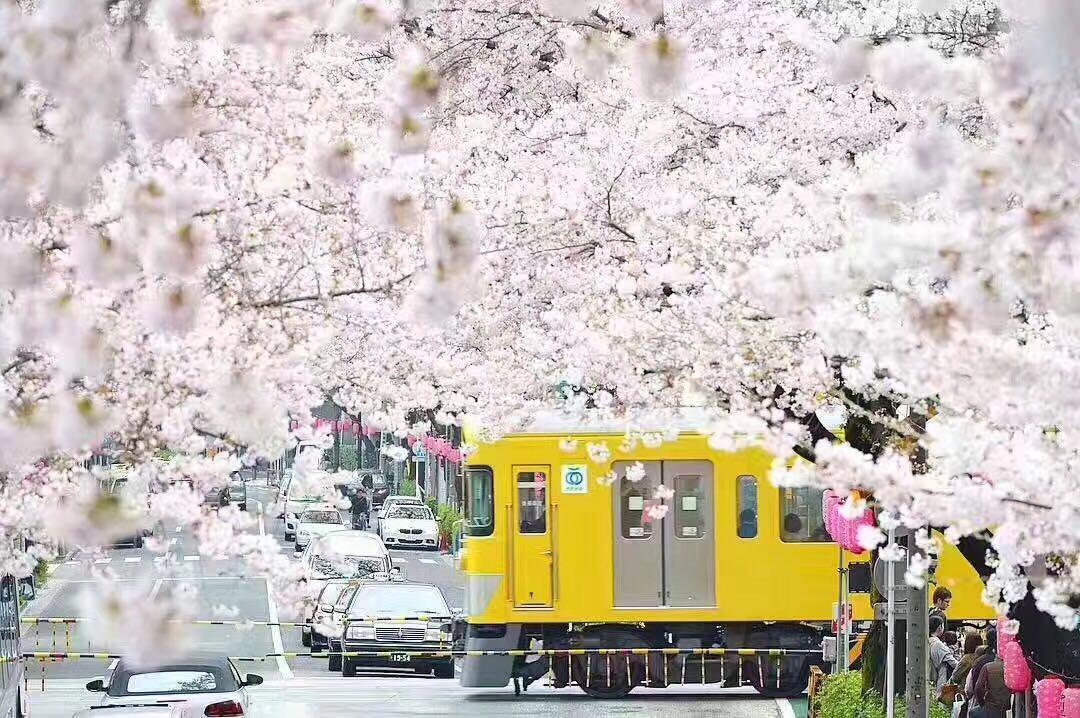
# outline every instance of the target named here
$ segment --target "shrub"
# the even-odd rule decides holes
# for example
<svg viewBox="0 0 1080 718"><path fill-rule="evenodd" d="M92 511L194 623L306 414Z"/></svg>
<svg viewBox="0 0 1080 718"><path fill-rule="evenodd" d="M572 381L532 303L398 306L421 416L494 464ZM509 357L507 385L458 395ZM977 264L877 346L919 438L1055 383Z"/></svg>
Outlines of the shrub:
<svg viewBox="0 0 1080 718"><path fill-rule="evenodd" d="M407 479L402 483L401 495L406 496L417 496L417 487L416 482L412 479Z"/></svg>
<svg viewBox="0 0 1080 718"><path fill-rule="evenodd" d="M859 671L851 671L827 678L815 702L818 718L885 718L885 708L883 698L874 691L862 695L862 677ZM931 705L930 718L950 718L951 712L935 700ZM895 716L900 717L906 715L906 706L904 701L898 697L895 706Z"/></svg>

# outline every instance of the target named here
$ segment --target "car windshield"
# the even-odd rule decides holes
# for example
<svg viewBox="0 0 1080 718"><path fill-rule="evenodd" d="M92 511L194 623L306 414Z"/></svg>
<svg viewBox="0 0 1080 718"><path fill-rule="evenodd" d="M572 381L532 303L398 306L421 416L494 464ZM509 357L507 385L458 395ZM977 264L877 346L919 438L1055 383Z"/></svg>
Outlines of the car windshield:
<svg viewBox="0 0 1080 718"><path fill-rule="evenodd" d="M312 562L313 568L324 576L336 578L362 578L378 572L386 571L386 567L381 557L359 556L328 556L316 555Z"/></svg>
<svg viewBox="0 0 1080 718"><path fill-rule="evenodd" d="M417 615L450 616L450 611L439 589L435 586L423 585L365 585L358 592L349 608L350 618L385 616L410 616Z"/></svg>
<svg viewBox="0 0 1080 718"><path fill-rule="evenodd" d="M327 510L318 510L316 511L305 511L301 516L300 522L305 523L334 524L341 524L342 520L340 515L337 511Z"/></svg>
<svg viewBox="0 0 1080 718"><path fill-rule="evenodd" d="M388 518L416 519L432 519L432 515L430 511L427 507L414 505L395 505L389 513Z"/></svg>
<svg viewBox="0 0 1080 718"><path fill-rule="evenodd" d="M237 686L233 685L217 671L208 669L184 668L185 669L155 671L121 676L119 691L113 695L132 695L227 692L236 690Z"/></svg>

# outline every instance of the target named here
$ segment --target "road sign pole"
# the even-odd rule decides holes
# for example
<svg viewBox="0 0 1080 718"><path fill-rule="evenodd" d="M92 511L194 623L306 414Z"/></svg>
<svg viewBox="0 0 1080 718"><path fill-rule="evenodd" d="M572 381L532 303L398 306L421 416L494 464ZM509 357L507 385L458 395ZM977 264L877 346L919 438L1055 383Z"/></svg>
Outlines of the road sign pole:
<svg viewBox="0 0 1080 718"><path fill-rule="evenodd" d="M928 617L927 594L925 587L909 591L907 619L907 669L906 684L907 718L928 718L929 705L927 697L928 685ZM917 531L912 530L909 534L908 556L923 555L923 551L917 545Z"/></svg>

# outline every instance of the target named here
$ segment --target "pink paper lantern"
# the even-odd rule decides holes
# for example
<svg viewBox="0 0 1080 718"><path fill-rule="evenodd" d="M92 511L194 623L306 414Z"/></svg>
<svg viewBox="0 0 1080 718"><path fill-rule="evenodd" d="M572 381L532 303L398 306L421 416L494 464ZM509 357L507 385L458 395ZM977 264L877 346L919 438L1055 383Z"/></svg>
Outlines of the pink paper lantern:
<svg viewBox="0 0 1080 718"><path fill-rule="evenodd" d="M1021 645L1015 640L1000 648L1000 654L1003 660L1005 682L1010 691L1017 693L1026 692L1032 685L1032 674Z"/></svg>
<svg viewBox="0 0 1080 718"><path fill-rule="evenodd" d="M1076 687L1065 688L1063 699L1063 718L1080 718L1080 688Z"/></svg>
<svg viewBox="0 0 1080 718"><path fill-rule="evenodd" d="M830 490L826 490L824 494L824 509L825 527L830 536L835 537L836 533L835 520L837 515L836 510L840 502L840 498Z"/></svg>
<svg viewBox="0 0 1080 718"><path fill-rule="evenodd" d="M1006 616L1000 616L997 620L996 628L999 652L1002 652L1005 646L1017 642L1017 637L1015 633L1010 632L1010 619Z"/></svg>
<svg viewBox="0 0 1080 718"><path fill-rule="evenodd" d="M1050 677L1040 681L1034 690L1037 700L1039 718L1062 718L1065 686L1062 680L1056 677Z"/></svg>

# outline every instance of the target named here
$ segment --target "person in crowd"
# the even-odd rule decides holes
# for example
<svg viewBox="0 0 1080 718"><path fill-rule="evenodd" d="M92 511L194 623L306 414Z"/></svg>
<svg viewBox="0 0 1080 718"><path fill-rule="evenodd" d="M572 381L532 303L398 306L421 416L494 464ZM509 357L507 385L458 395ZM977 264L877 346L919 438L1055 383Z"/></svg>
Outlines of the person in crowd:
<svg viewBox="0 0 1080 718"><path fill-rule="evenodd" d="M983 647L982 639L978 632L974 631L967 631L964 638L963 647L963 653L958 662L957 666L949 680L954 684L961 687L966 685L967 676L978 657L977 651Z"/></svg>
<svg viewBox="0 0 1080 718"><path fill-rule="evenodd" d="M997 658L997 643L996 630L993 626L987 629L985 650L973 663L965 682L964 695L968 696L969 718L973 718L972 713L978 701L974 691L980 674L985 666Z"/></svg>
<svg viewBox="0 0 1080 718"><path fill-rule="evenodd" d="M961 654L957 633L955 631L945 630L942 635L941 640L949 649L956 658L958 662Z"/></svg>
<svg viewBox="0 0 1080 718"><path fill-rule="evenodd" d="M985 664L979 674L974 687L974 696L978 706L969 712L969 718L1005 718L1011 706L1011 693L1005 682L1003 660L995 653L993 660Z"/></svg>
<svg viewBox="0 0 1080 718"><path fill-rule="evenodd" d="M945 624L943 616L933 614L929 619L929 642L931 669L931 676L936 693L940 694L942 690L949 682L951 676L958 664L958 660L950 649L942 639Z"/></svg>
<svg viewBox="0 0 1080 718"><path fill-rule="evenodd" d="M943 621L947 621L946 614L951 604L953 596L952 592L946 586L937 586L932 595L932 607L929 613L929 617L940 616Z"/></svg>

